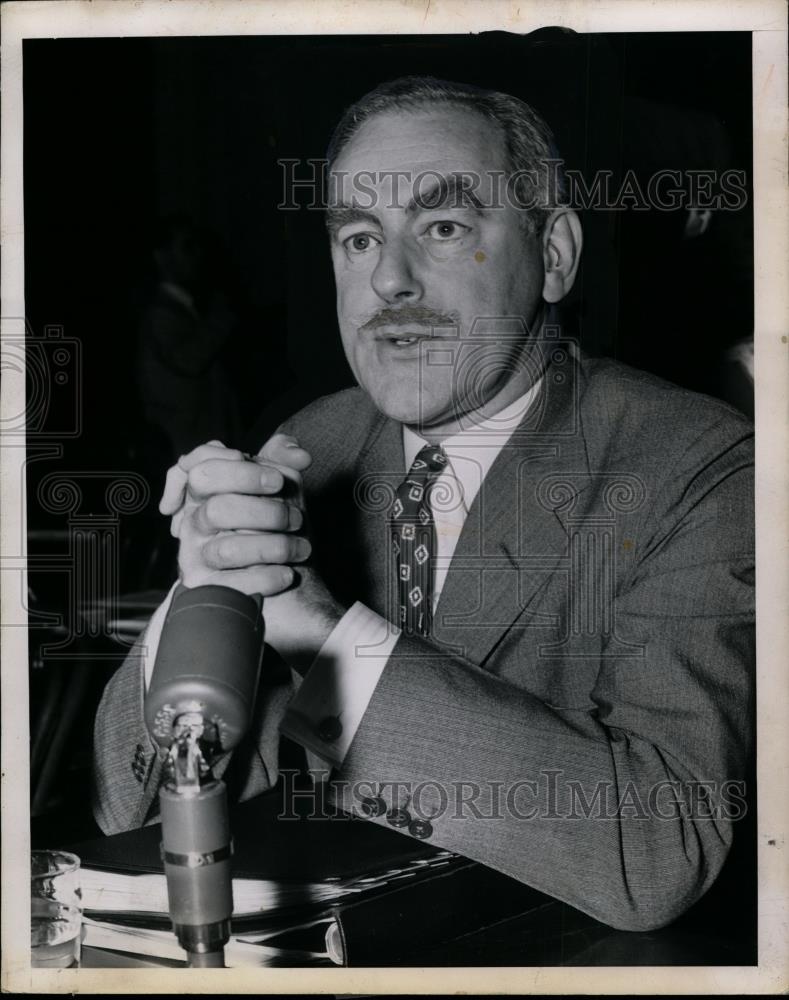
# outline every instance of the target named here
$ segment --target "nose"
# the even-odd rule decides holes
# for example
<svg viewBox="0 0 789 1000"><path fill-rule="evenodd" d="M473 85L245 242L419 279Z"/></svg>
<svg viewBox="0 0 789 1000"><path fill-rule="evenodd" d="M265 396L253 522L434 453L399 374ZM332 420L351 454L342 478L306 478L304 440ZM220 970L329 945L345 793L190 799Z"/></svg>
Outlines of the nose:
<svg viewBox="0 0 789 1000"><path fill-rule="evenodd" d="M381 248L378 261L371 278L372 287L379 297L390 304L400 301L414 302L421 300L423 293L423 287L417 276L414 264L404 243L399 240L393 240L384 244Z"/></svg>

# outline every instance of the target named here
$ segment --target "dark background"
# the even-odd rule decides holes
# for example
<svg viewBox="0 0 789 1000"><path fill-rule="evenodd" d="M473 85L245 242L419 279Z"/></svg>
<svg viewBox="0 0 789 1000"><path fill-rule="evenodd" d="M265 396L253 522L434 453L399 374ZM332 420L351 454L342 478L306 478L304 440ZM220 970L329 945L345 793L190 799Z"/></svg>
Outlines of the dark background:
<svg viewBox="0 0 789 1000"><path fill-rule="evenodd" d="M24 162L26 306L30 335L39 339L52 324L80 344L81 360L68 385L81 388L79 434L59 436L77 402L54 392L39 438L28 436L29 460L38 439L61 445L59 457L28 462L30 550L44 568L31 574L31 611L60 614L70 601L64 575L47 571L46 563L73 553L66 517L43 510L35 498L40 479L54 471L134 470L150 481L151 499L141 512L120 519L122 541L117 585L122 592L170 584L174 548L156 508L167 463L142 415L134 363L139 320L156 284L151 245L160 218L182 212L215 233L221 248L217 271L238 319L226 356L249 433L238 443L256 449L283 418L316 396L351 384L336 325L331 267L321 212L279 210L283 177L278 158L321 158L341 110L381 81L409 73L429 74L510 92L531 102L552 125L566 163L588 178L602 168L620 178L631 167L642 180L658 169L741 169L751 178L751 37L744 32L578 35L557 28L521 37L497 32L471 36L252 37L32 40L24 41ZM585 211L585 251L580 279L564 312L567 327L590 353L614 356L696 390L726 395L722 364L727 347L753 332L751 196L742 210L715 213L707 233L691 241L681 238L687 212ZM34 811L34 839L52 842L90 827L87 799L91 726L97 698L123 651L84 639L75 653L83 673L75 687L68 657L49 657L40 645L53 634L31 619L31 714L34 740L68 691L73 704L50 789ZM83 513L102 515L101 486L84 479ZM737 904L748 917L749 947L754 948L753 892L745 887ZM87 669L84 650L98 651ZM52 677L61 691L53 702Z"/></svg>
<svg viewBox="0 0 789 1000"><path fill-rule="evenodd" d="M24 44L26 309L34 332L54 323L82 342L83 433L67 445L67 458L79 467L112 463L137 442L141 431L133 364L137 324L153 280L151 242L158 219L171 212L185 212L220 237L225 282L240 319L236 339L228 353L246 421L264 431L305 400L351 383L336 328L333 282L321 212L280 212L283 173L278 158L321 158L341 110L380 81L408 73L426 73L508 91L533 103L553 127L567 164L590 178L597 169L611 169L618 178L631 166L643 178L657 169L740 169L751 175L751 60L748 33L580 35L549 29L523 37L496 32L472 36L27 40ZM727 346L752 330L752 219L750 199L743 210L718 213L703 238L681 240L685 212L584 212L584 268L572 301L571 324L589 353L612 355L699 390L715 391L714 365Z"/></svg>

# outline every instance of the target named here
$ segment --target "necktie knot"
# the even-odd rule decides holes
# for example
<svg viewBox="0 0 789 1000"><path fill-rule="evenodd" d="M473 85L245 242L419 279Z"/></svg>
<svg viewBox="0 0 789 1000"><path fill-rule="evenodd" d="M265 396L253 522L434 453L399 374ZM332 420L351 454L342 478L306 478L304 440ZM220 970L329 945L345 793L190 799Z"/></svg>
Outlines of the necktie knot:
<svg viewBox="0 0 789 1000"><path fill-rule="evenodd" d="M396 519L413 519L418 517L425 518L425 512L429 510L429 489L432 483L446 467L447 459L442 449L437 446L425 446L417 455L406 477L397 489L392 512Z"/></svg>
<svg viewBox="0 0 789 1000"><path fill-rule="evenodd" d="M425 445L417 455L411 468L408 475L418 475L422 477L432 478L443 471L447 463L447 458L441 446L437 445Z"/></svg>

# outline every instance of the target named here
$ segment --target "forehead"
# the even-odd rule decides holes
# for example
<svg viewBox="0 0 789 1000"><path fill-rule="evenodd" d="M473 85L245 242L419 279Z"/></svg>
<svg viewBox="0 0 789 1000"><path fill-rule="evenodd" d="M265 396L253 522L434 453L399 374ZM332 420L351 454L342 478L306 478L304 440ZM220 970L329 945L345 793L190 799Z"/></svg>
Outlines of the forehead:
<svg viewBox="0 0 789 1000"><path fill-rule="evenodd" d="M485 174L492 171L505 171L507 167L503 135L498 126L471 109L445 104L436 104L412 110L382 112L365 121L340 153L332 168L334 179L340 190L346 186L346 175L372 174L376 179L389 172L405 172L413 178L422 173L434 171L445 175L462 172Z"/></svg>

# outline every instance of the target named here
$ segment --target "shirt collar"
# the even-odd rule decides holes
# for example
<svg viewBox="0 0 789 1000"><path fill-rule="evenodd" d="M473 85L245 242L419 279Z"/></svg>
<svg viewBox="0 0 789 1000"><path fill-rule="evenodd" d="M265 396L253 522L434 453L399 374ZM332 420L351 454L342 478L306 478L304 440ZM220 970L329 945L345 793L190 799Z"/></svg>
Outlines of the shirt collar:
<svg viewBox="0 0 789 1000"><path fill-rule="evenodd" d="M541 377L522 395L498 413L456 433L441 442L451 467L445 471L454 474L461 484L466 508L468 510L482 482L496 458L535 401L542 383ZM417 454L428 442L407 426L403 424L403 441L405 464L405 471L409 471Z"/></svg>

